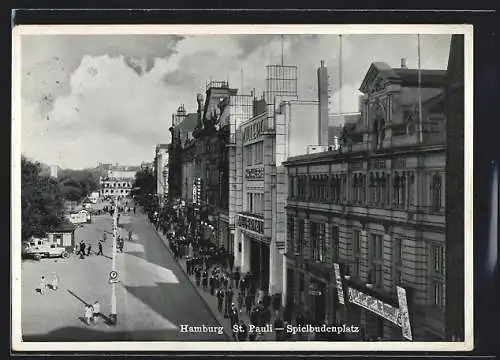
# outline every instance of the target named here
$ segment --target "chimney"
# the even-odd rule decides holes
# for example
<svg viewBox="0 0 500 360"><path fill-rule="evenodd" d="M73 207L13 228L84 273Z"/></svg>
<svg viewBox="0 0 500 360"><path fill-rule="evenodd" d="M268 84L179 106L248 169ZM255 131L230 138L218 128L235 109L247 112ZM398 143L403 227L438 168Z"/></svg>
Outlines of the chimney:
<svg viewBox="0 0 500 360"><path fill-rule="evenodd" d="M324 60L321 60L320 63L321 68L325 67L324 66Z"/></svg>
<svg viewBox="0 0 500 360"><path fill-rule="evenodd" d="M406 62L406 58L401 58L401 68L407 68Z"/></svg>

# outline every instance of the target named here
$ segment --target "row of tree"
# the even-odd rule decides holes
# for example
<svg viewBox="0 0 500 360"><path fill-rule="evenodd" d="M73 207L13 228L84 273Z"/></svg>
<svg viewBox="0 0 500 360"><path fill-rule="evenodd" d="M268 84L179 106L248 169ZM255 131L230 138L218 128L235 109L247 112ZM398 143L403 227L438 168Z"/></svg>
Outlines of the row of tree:
<svg viewBox="0 0 500 360"><path fill-rule="evenodd" d="M99 183L97 174L84 170L63 170L60 177L57 179L47 176L42 175L42 164L29 160L23 156L21 160L21 190L22 222L22 240L26 239L32 236L44 236L47 230L58 225L63 221L65 207L64 200L80 202L91 192L98 189Z"/></svg>
<svg viewBox="0 0 500 360"><path fill-rule="evenodd" d="M131 194L134 198L136 203L140 205L146 212L150 211L154 208L156 203L155 199L156 189L156 178L154 173L152 169L146 168L142 169L136 173L132 191L131 190Z"/></svg>

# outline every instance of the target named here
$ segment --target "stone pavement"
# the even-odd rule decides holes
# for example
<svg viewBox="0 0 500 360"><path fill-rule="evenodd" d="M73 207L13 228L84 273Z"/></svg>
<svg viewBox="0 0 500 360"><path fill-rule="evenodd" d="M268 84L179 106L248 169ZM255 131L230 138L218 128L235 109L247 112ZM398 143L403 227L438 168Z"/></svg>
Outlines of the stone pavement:
<svg viewBox="0 0 500 360"><path fill-rule="evenodd" d="M209 291L205 290L201 287L197 287L195 281L195 277L187 275L186 261L184 257L183 259L178 260L179 265L191 282L202 298L206 303L217 320L224 327L225 331L229 338L234 339L233 333L229 319L224 317L224 313L219 311L217 299L215 295L211 295ZM266 333L256 339L256 341L276 341L275 334L274 332L272 333ZM239 319L244 321L247 324L251 323L249 318L244 310L240 310ZM157 231L158 235L170 251L169 241L165 235L161 231ZM275 319L273 314L271 321L273 325Z"/></svg>

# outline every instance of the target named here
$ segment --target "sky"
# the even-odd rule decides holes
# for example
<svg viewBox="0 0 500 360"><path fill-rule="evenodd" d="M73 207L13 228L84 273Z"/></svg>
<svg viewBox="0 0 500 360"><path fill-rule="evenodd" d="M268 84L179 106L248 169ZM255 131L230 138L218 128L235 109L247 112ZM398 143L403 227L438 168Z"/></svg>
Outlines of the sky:
<svg viewBox="0 0 500 360"><path fill-rule="evenodd" d="M317 69L323 59L328 68L331 94L330 113L339 112L339 37L335 35L199 35L191 36L169 35L23 35L21 42L21 100L22 154L37 161L66 168L78 169L96 166L99 162L138 165L144 161L153 161L156 143L170 143L171 115L182 102L188 112L196 112L196 94L205 91L206 82L212 80L227 81L242 94L249 94L253 88L258 96L264 91L267 65L281 63L282 54L285 65L298 65L298 85L300 98L304 100L317 100ZM381 61L398 68L402 58L406 58L408 68L417 68L417 35L343 35L342 40L342 112L358 112L358 89L371 63ZM421 35L421 66L425 69L446 69L451 35ZM303 122L304 129L310 128L311 122Z"/></svg>

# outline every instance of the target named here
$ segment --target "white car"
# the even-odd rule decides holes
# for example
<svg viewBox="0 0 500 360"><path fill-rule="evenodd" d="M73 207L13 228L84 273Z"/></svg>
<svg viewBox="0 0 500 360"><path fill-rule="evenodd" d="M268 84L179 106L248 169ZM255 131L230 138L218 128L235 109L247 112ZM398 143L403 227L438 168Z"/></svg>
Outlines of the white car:
<svg viewBox="0 0 500 360"><path fill-rule="evenodd" d="M32 241L25 243L23 247L22 255L28 258L32 258L36 260L39 260L44 257L49 258L59 257L66 258L70 255L69 254L64 247L61 247L56 244L46 241L42 240L32 240Z"/></svg>

